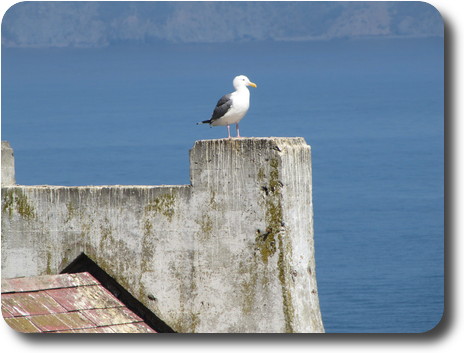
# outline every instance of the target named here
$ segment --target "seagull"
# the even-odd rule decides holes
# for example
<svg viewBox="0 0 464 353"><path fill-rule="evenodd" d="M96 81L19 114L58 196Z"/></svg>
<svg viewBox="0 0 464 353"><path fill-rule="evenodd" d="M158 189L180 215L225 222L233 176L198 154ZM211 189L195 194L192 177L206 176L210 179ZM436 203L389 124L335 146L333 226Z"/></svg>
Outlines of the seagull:
<svg viewBox="0 0 464 353"><path fill-rule="evenodd" d="M213 112L212 116L209 120L205 120L196 124L209 124L212 126L227 126L228 134L228 138L231 138L230 131L230 124L236 124L237 137L241 137L239 130L239 123L248 111L250 102L250 93L247 86L257 87L257 85L249 80L247 76L240 75L233 78L233 84L235 91L220 98Z"/></svg>

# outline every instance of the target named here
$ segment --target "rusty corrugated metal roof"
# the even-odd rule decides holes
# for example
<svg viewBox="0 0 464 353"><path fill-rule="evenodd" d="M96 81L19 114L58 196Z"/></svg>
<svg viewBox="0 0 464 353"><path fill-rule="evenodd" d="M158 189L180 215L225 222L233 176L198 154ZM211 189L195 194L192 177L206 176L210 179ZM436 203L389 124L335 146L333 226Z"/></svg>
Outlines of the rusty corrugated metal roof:
<svg viewBox="0 0 464 353"><path fill-rule="evenodd" d="M108 291L93 277L88 273L82 273L66 274L8 279L2 279L1 297L2 305L2 313L5 320L15 331L33 333L47 332L66 333L152 333L156 332Z"/></svg>

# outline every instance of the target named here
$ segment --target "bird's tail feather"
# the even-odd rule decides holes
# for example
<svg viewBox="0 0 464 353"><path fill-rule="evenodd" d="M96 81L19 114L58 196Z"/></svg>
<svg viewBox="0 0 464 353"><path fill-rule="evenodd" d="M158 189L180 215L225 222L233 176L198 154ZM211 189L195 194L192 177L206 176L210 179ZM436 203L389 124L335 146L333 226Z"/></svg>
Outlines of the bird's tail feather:
<svg viewBox="0 0 464 353"><path fill-rule="evenodd" d="M211 120L203 120L205 121L198 122L197 125L202 124L207 124L211 123Z"/></svg>

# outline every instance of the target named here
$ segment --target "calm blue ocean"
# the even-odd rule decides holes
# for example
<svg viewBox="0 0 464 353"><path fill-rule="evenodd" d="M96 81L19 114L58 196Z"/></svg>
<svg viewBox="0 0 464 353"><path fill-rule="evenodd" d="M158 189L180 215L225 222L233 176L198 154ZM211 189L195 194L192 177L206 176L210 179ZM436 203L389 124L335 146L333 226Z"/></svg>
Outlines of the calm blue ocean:
<svg viewBox="0 0 464 353"><path fill-rule="evenodd" d="M251 109L240 125L243 136L303 136L312 147L317 278L323 319L327 332L423 332L431 329L442 319L444 291L444 124L443 39L368 39L293 43L185 44L122 45L96 49L2 49L2 140L9 140L15 152L17 183L23 184L89 185L112 184L189 184L188 152L195 140L226 137L226 127L195 126L196 121L208 119L219 96L232 90L231 79L238 74L247 74L259 87L252 90Z"/></svg>

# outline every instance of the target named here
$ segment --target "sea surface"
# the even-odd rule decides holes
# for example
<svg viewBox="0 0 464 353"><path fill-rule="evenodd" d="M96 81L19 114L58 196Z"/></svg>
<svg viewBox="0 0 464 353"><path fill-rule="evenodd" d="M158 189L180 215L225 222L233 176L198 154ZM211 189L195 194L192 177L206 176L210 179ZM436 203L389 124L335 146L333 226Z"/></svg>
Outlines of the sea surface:
<svg viewBox="0 0 464 353"><path fill-rule="evenodd" d="M312 149L316 258L319 296L326 332L423 332L433 329L442 318L444 303L444 124L443 39L375 39L308 42L252 42L225 44L177 44L157 43L136 45L123 43L105 48L69 48L39 49L2 48L2 140L8 140L14 149L17 183L30 185L189 184L188 152L196 140L226 137L226 128L195 124L208 118L220 96L233 90L231 82L234 75L245 74L259 86L251 90L251 109L240 125L242 136L303 136Z"/></svg>

